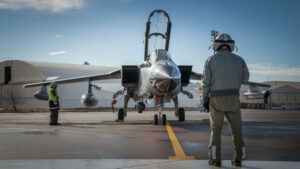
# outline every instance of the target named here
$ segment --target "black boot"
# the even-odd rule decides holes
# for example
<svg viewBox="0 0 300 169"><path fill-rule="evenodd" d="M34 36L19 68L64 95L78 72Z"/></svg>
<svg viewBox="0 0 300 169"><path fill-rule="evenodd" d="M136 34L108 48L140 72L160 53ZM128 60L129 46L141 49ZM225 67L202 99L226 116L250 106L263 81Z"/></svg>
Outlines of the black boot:
<svg viewBox="0 0 300 169"><path fill-rule="evenodd" d="M233 160L232 159L231 164L236 167L240 167L241 165L241 161L237 160Z"/></svg>
<svg viewBox="0 0 300 169"><path fill-rule="evenodd" d="M58 110L56 110L55 113L54 120L54 124L56 125L60 125L62 124L58 123Z"/></svg>
<svg viewBox="0 0 300 169"><path fill-rule="evenodd" d="M54 110L51 110L50 118L50 122L49 125L55 125L55 115Z"/></svg>
<svg viewBox="0 0 300 169"><path fill-rule="evenodd" d="M221 166L221 161L215 160L209 160L208 164L212 166L222 167Z"/></svg>

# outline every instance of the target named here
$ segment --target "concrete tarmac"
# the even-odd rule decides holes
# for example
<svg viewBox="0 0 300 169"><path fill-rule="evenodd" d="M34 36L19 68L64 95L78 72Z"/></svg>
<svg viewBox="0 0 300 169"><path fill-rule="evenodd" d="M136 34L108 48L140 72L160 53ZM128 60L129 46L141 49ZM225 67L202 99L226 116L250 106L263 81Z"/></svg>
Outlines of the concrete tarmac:
<svg viewBox="0 0 300 169"><path fill-rule="evenodd" d="M150 160L148 159L167 161L172 158L179 159L191 159L200 160L201 165L207 165L207 149L210 135L209 122L203 121L204 118L209 118L209 114L195 111L186 111L186 122L178 122L173 112L166 112L170 128L174 135L170 137L170 131L166 129L166 126L153 126L153 115L156 113L152 111L147 111L142 114L135 112L129 112L125 122L115 122L117 115L110 112L64 112L59 114L59 122L63 125L59 126L49 126L49 113L0 113L0 169L4 164L9 165L9 161L19 163L24 160L29 161L33 160L32 165L38 159L63 159L67 160L74 159L81 159L108 160ZM244 137L247 148L247 160L244 164L256 164L250 161L286 161L290 164L288 168L296 168L296 163L299 167L300 155L300 111L268 110L242 110L243 130ZM231 136L226 119L223 127L222 144L222 158L226 165L232 157L233 149ZM261 164L268 164L263 162Z"/></svg>

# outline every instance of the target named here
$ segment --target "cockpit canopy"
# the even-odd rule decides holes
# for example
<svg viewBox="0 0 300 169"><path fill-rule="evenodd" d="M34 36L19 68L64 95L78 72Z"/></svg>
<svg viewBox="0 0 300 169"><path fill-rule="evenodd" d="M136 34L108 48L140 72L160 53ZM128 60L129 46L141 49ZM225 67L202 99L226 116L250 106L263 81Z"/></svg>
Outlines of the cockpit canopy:
<svg viewBox="0 0 300 169"><path fill-rule="evenodd" d="M158 49L151 53L149 60L150 62L163 61L172 61L171 57L169 53L169 52L164 49Z"/></svg>

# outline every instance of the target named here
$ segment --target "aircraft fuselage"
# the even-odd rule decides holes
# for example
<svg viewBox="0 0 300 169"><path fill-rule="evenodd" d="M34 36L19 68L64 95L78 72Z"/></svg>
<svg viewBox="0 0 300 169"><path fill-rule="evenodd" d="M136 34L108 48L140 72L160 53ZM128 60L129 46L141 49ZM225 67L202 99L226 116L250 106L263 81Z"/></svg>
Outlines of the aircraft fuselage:
<svg viewBox="0 0 300 169"><path fill-rule="evenodd" d="M155 51L150 55L149 59L142 64L140 66L139 80L138 87L136 91L139 97L143 96L162 95L176 95L180 92L181 88L181 76L180 71L177 65L172 61L168 52L162 49L160 49Z"/></svg>

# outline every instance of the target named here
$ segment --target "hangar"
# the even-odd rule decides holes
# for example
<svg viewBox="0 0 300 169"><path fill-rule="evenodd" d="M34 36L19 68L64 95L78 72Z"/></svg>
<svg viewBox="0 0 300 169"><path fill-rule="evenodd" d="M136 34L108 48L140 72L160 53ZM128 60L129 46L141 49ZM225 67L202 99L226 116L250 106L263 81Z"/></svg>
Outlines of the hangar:
<svg viewBox="0 0 300 169"><path fill-rule="evenodd" d="M259 87L260 89L265 91L267 90L271 91L272 95L271 93L269 100L270 106L274 109L300 109L300 82L279 81L266 81L268 82L264 82L264 83L272 85L270 89L264 88ZM242 108L246 108L263 109L265 108L264 101L263 99L249 100L247 100L244 96L243 98L243 93L247 92L248 90L248 86L242 85L240 92L240 99L242 104Z"/></svg>
<svg viewBox="0 0 300 169"><path fill-rule="evenodd" d="M23 88L24 84L58 79L75 77L96 74L106 73L119 68L117 67L96 66L88 65L70 64L62 63L42 62L11 60L8 61L0 62L0 72L1 76L0 81L0 108L13 109L19 108L30 109L41 108L43 109L48 108L48 102L35 99L33 95L40 90L40 87L28 88ZM65 84L59 85L58 89L60 100L61 108L83 108L80 102L81 95L88 92L88 82L80 82L82 83ZM92 90L95 95L99 100L97 108L106 107L111 107L111 103L114 91L122 89L120 80L104 80L102 81L95 81L95 83L102 87L101 91ZM179 104L185 107L195 107L199 106L200 99L198 96L191 100L180 94L179 100ZM196 96L194 89L197 85L193 84L185 87ZM124 104L121 96L115 107L120 107ZM131 99L128 107L134 107L134 103ZM168 107L174 106L172 102L164 106ZM145 107L152 107L152 102L151 105Z"/></svg>
<svg viewBox="0 0 300 169"><path fill-rule="evenodd" d="M62 63L40 62L12 60L8 61L0 62L0 74L2 75L0 81L0 107L5 108L48 108L48 102L36 100L33 96L36 92L40 90L40 87L28 88L24 89L22 85L29 83L51 80L62 78L75 77L86 75L105 73L119 68L113 67L69 64ZM79 108L83 106L80 103L80 98L83 93L87 93L88 82L84 83L79 83L60 85L58 89L60 97L61 108ZM112 92L104 90L100 91L94 91L95 95L101 95L99 102L100 106L105 106L111 104L103 98L112 98ZM100 81L102 86L116 86L121 83L115 80Z"/></svg>

